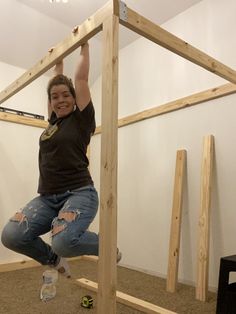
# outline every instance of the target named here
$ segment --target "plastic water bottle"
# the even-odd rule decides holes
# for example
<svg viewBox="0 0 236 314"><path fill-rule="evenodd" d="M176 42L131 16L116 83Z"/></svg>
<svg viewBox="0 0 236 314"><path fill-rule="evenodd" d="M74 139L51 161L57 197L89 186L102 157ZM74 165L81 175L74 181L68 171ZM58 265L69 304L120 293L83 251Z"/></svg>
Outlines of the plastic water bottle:
<svg viewBox="0 0 236 314"><path fill-rule="evenodd" d="M43 276L43 284L41 288L40 295L40 299L44 302L46 302L52 299L56 296L56 283L58 279L58 271L53 269L52 270L48 270L44 271Z"/></svg>

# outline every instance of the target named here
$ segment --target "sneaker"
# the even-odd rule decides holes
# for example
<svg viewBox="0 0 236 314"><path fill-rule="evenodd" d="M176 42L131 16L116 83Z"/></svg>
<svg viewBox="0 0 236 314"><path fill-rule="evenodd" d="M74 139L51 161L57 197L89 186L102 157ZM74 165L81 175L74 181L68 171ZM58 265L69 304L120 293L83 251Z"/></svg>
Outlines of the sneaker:
<svg viewBox="0 0 236 314"><path fill-rule="evenodd" d="M58 261L56 263L53 267L61 274L68 278L72 277L71 276L71 274L68 262L67 262L66 258L58 257Z"/></svg>
<svg viewBox="0 0 236 314"><path fill-rule="evenodd" d="M117 247L117 263L119 263L122 258L122 254Z"/></svg>

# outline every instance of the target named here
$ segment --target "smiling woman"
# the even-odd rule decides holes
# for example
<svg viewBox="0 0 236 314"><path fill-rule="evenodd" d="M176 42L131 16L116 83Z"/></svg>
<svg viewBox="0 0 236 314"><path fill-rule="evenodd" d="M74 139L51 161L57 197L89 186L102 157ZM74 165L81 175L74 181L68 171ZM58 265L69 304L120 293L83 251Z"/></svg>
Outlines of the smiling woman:
<svg viewBox="0 0 236 314"><path fill-rule="evenodd" d="M73 111L75 103L75 99L74 98L70 92L68 87L64 85L58 85L53 87L51 90L51 104L52 108L56 115L60 118L66 116Z"/></svg>
<svg viewBox="0 0 236 314"><path fill-rule="evenodd" d="M98 234L86 230L96 215L98 207L98 196L88 169L89 162L86 153L91 136L95 130L95 114L88 84L89 60L89 46L86 42L81 48L78 64L75 75L75 87L70 79L63 74L63 64L61 60L55 67L55 76L49 82L47 90L48 94L49 124L47 128L40 137L39 162L39 178L38 191L39 195L32 200L12 217L3 230L2 235L2 242L7 248L30 257L42 264L54 267L68 277L70 276L70 271L65 258L82 255L98 255ZM39 236L48 232L52 227L52 246L45 243Z"/></svg>
<svg viewBox="0 0 236 314"><path fill-rule="evenodd" d="M47 91L48 95L49 105L50 110L49 111L49 115L50 117L51 111L54 111L57 117L62 117L67 115L73 111L74 110L76 94L75 95L75 91L72 81L62 74L58 74L60 75L55 76L49 83Z"/></svg>

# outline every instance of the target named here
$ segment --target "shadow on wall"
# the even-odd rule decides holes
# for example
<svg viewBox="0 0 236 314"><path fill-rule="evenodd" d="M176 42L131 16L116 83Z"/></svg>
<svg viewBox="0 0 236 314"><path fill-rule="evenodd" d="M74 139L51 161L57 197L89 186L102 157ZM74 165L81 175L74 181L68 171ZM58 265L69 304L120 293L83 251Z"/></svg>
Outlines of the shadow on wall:
<svg viewBox="0 0 236 314"><path fill-rule="evenodd" d="M224 250L222 225L220 211L221 213L220 205L220 201L219 197L220 193L218 176L217 171L217 160L215 150L214 151L213 169L212 184L212 199L211 204L210 227L210 234L212 241L211 239L210 246L210 251L214 253L212 254L213 258L213 262L212 265L214 269L213 270L214 273L218 273L219 269L220 259Z"/></svg>
<svg viewBox="0 0 236 314"><path fill-rule="evenodd" d="M189 188L188 177L188 153L187 151L186 161L186 165L184 181L183 188L183 195L182 216L181 236L180 249L180 253L182 265L181 267L183 272L183 278L193 278L194 274L194 272L193 268L189 269L189 265L194 265L192 258L192 248L191 244L192 240L192 231L189 210L190 206L189 201L189 191L188 186ZM191 274L187 273L190 269L190 273Z"/></svg>
<svg viewBox="0 0 236 314"><path fill-rule="evenodd" d="M9 156L0 143L0 203L1 218L0 223L0 231L3 226L9 218L9 216L17 210L22 202L22 189L24 186L24 182L23 178L20 174L14 162L13 163L13 158L17 158L17 156Z"/></svg>

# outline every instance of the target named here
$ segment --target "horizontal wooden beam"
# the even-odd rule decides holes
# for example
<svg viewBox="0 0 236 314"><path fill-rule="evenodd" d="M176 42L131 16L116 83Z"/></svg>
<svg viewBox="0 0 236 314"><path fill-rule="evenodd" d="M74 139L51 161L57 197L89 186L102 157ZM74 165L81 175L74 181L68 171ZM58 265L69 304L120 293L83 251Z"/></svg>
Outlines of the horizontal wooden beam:
<svg viewBox="0 0 236 314"><path fill-rule="evenodd" d="M12 262L8 263L0 264L0 273L5 272L13 271L23 269L35 267L37 267L41 266L41 264L33 260L26 260L28 261L22 260L24 261L16 262Z"/></svg>
<svg viewBox="0 0 236 314"><path fill-rule="evenodd" d="M77 32L72 32L66 39L61 42L50 52L29 70L27 71L15 81L0 93L0 104L2 103L18 92L48 70L57 63L60 59L64 58L71 53L87 40L88 40L102 30L102 25L104 20L109 16L113 14L113 2L111 1L99 10L92 16L87 19L84 23L79 26Z"/></svg>
<svg viewBox="0 0 236 314"><path fill-rule="evenodd" d="M132 124L164 114L190 107L196 105L212 100L222 97L230 95L236 93L236 84L224 84L224 85L201 92L182 98L176 100L153 108L151 108L135 114L127 116L118 120L118 128L123 127ZM36 119L27 117L17 116L14 114L4 113L0 112L0 120L10 122L32 126L43 128L47 128L48 122L44 120ZM101 126L98 126L94 134L96 135L101 133Z"/></svg>
<svg viewBox="0 0 236 314"><path fill-rule="evenodd" d="M232 94L236 93L236 84L227 83L218 87L209 89L186 97L182 98L176 100L156 107L149 109L143 111L120 119L118 121L118 127L122 127L131 124L135 123L151 118L174 111L182 109L189 107L208 101L215 99ZM101 133L101 125L96 128L95 134Z"/></svg>
<svg viewBox="0 0 236 314"><path fill-rule="evenodd" d="M98 256L87 255L83 255L82 257L81 255L82 260L90 261L95 262L97 263L99 258L98 257Z"/></svg>
<svg viewBox="0 0 236 314"><path fill-rule="evenodd" d="M204 102L208 101L229 95L236 93L236 85L234 84L228 83L215 88L213 88L182 98L176 100L153 108L145 110L141 112L122 118L118 120L118 127L122 127L131 124L151 118L174 111L200 104ZM0 120L33 126L42 128L46 128L48 122L44 120L39 120L27 117L17 116L13 114L9 114L0 112ZM101 125L96 128L95 134L101 134Z"/></svg>
<svg viewBox="0 0 236 314"><path fill-rule="evenodd" d="M0 112L0 120L8 122L10 122L27 125L30 126L38 127L42 128L46 128L48 124L48 122L44 120L32 118L31 117L21 116L15 114L3 112Z"/></svg>
<svg viewBox="0 0 236 314"><path fill-rule="evenodd" d="M144 37L173 52L186 59L231 82L236 84L236 71L232 69L213 58L196 48L174 35L132 10L127 7L127 11L124 19L120 18L120 23L130 29Z"/></svg>
<svg viewBox="0 0 236 314"><path fill-rule="evenodd" d="M0 264L0 273L5 272L13 271L23 269L37 267L43 266L41 264L34 260L30 259L31 260L24 260L16 262L4 263ZM81 259L83 258L79 257L71 257L73 258L69 258L66 260L71 261Z"/></svg>
<svg viewBox="0 0 236 314"><path fill-rule="evenodd" d="M128 306L136 309L145 313L155 314L159 313L160 314L176 314L176 312L171 311L150 303L131 296L127 294L118 291L117 290L116 295L117 302L121 303ZM84 288L86 288L92 291L97 292L98 290L98 284L92 281L82 278L76 280L79 285Z"/></svg>

